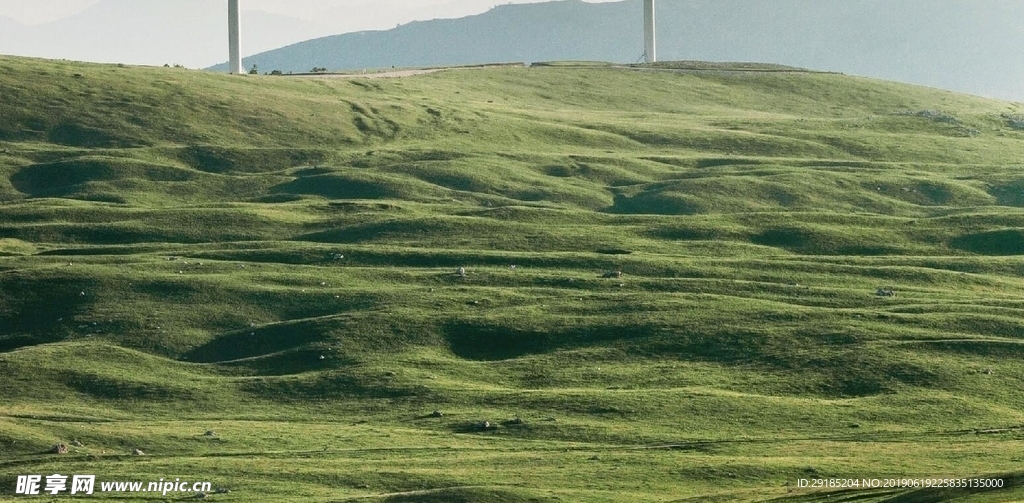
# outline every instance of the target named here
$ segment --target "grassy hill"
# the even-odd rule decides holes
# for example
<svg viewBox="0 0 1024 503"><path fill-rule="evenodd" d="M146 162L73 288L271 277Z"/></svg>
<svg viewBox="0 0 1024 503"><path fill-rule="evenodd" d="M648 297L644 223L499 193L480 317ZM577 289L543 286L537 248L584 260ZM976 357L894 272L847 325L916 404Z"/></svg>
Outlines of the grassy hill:
<svg viewBox="0 0 1024 503"><path fill-rule="evenodd" d="M1022 105L873 80L748 65L667 64L645 69L587 65L453 70L400 79L234 77L187 71L0 58L0 378L0 500L12 499L18 474L96 474L101 481L207 480L233 492L209 495L213 501L490 502L617 501L750 501L977 502L1021 500L1020 448L1024 439L1024 197ZM810 490L797 487L798 479L1004 476L1003 491L864 489ZM192 497L109 493L97 499L159 501ZM66 455L44 454L55 443L81 442Z"/></svg>

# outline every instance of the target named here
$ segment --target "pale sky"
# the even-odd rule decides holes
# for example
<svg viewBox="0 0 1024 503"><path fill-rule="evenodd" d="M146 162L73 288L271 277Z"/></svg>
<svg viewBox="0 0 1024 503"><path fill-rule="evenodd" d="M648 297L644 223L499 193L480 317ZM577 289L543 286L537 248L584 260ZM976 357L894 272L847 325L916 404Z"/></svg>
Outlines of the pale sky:
<svg viewBox="0 0 1024 503"><path fill-rule="evenodd" d="M366 0L240 0L242 9L259 10L313 21L340 8L360 7L364 17L365 29L373 29L373 20L390 15L397 18L403 17L399 11L428 11L437 12L439 17L456 17L483 12L496 5L510 3L533 3L544 0L387 0L374 2ZM0 0L0 15L28 25L40 24L59 20L87 9L102 0ZM586 0L592 3L612 1L616 0ZM155 0L138 0L142 2Z"/></svg>

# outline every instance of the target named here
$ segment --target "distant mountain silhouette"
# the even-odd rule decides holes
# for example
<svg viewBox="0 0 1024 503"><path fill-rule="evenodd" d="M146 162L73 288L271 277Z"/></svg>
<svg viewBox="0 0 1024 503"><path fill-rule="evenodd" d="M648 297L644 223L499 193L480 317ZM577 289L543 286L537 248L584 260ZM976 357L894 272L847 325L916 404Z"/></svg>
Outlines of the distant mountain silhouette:
<svg viewBox="0 0 1024 503"><path fill-rule="evenodd" d="M1013 0L676 0L659 2L659 59L668 60L757 61L870 76L1024 101L1024 62L1018 54L1024 43L1024 2ZM591 60L635 63L642 55L641 0L606 3L586 3L579 0L566 0L545 3L502 5L483 14L456 19L415 22L385 31L360 32L314 39L244 58L247 66L255 64L263 71L304 72L316 66L336 70L561 60ZM225 70L227 65L219 65L213 70Z"/></svg>

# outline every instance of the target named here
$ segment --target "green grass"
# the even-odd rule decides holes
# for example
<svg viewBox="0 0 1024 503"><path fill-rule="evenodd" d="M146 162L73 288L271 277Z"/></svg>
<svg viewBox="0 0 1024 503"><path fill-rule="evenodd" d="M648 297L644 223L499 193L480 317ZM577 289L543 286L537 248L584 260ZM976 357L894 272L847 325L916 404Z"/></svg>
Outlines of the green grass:
<svg viewBox="0 0 1024 503"><path fill-rule="evenodd" d="M684 63L634 68L588 63L457 69L402 79L236 78L192 71L0 58L0 387L0 500L12 499L18 474L95 473L100 480L208 480L233 492L209 496L215 501L474 502L754 501L981 502L1019 500L1024 416L1024 178L1020 162L1024 133L1014 124L1022 105L881 81L757 64ZM877 489L801 490L799 478L1004 477L1007 488L987 492ZM174 501L190 495L103 494L97 500ZM82 442L64 457L43 453L56 443Z"/></svg>

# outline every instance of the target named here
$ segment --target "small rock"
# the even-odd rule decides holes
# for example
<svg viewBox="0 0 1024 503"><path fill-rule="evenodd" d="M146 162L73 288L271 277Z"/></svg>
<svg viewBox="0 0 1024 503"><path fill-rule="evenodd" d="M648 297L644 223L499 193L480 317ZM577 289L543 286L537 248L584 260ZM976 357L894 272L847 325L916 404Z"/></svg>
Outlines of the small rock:
<svg viewBox="0 0 1024 503"><path fill-rule="evenodd" d="M209 437L216 437L219 435L213 430L207 430L204 434L204 436Z"/></svg>
<svg viewBox="0 0 1024 503"><path fill-rule="evenodd" d="M456 275L461 277L465 277L466 275L466 269L463 267L459 267L456 271Z"/></svg>
<svg viewBox="0 0 1024 503"><path fill-rule="evenodd" d="M621 270L610 270L605 272L602 276L604 278L620 278L624 275L623 274Z"/></svg>
<svg viewBox="0 0 1024 503"><path fill-rule="evenodd" d="M227 494L231 493L231 490L227 488L217 488L215 491L216 494Z"/></svg>
<svg viewBox="0 0 1024 503"><path fill-rule="evenodd" d="M60 443L55 445L50 449L49 453L54 454L68 454L68 446L62 443Z"/></svg>
<svg viewBox="0 0 1024 503"><path fill-rule="evenodd" d="M201 492L197 492L194 497L197 499L204 499L207 497L206 493Z"/></svg>
<svg viewBox="0 0 1024 503"><path fill-rule="evenodd" d="M386 373L385 371L385 376L389 377L393 377L397 375L396 372L392 371L387 371Z"/></svg>
<svg viewBox="0 0 1024 503"><path fill-rule="evenodd" d="M136 456L144 456L145 454L142 450L135 448L131 453L131 455Z"/></svg>
<svg viewBox="0 0 1024 503"><path fill-rule="evenodd" d="M320 355L319 358L319 360L325 360L325 355Z"/></svg>
<svg viewBox="0 0 1024 503"><path fill-rule="evenodd" d="M436 418L440 418L444 416L444 413L438 410L434 410L430 415L432 417Z"/></svg>

